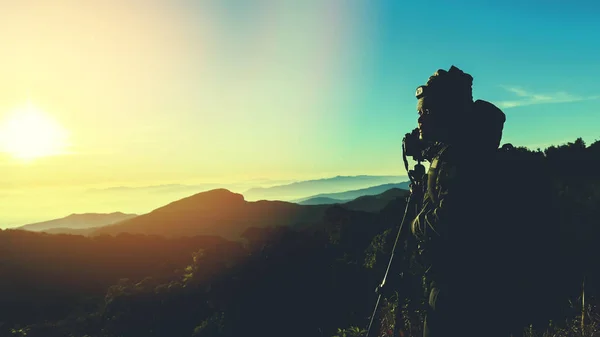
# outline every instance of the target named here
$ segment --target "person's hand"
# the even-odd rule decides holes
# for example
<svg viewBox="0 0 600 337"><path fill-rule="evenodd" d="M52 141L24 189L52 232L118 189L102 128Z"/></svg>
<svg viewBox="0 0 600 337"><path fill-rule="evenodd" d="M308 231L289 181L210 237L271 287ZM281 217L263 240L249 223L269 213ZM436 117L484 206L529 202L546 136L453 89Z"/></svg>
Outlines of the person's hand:
<svg viewBox="0 0 600 337"><path fill-rule="evenodd" d="M409 190L411 194L411 199L414 201L419 201L423 199L425 191L425 185L423 181L414 181L416 182L410 184L409 189Z"/></svg>

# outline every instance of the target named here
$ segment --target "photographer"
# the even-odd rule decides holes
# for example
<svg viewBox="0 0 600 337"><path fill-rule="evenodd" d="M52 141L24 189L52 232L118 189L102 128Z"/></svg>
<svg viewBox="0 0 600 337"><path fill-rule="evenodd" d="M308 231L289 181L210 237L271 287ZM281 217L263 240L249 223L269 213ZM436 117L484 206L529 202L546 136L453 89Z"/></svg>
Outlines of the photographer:
<svg viewBox="0 0 600 337"><path fill-rule="evenodd" d="M504 294L501 288L499 276L494 272L499 261L494 261L487 220L500 210L494 209L492 178L487 175L501 140L505 116L502 111L490 103L479 100L474 102L472 96L472 77L452 65L449 71L439 70L424 85L417 88L418 134L421 142L428 145L424 151L426 159L430 162L421 210L412 222L411 231L418 240L423 261L428 269L425 276L429 295L428 310L424 328L424 337L461 336L509 336L506 326L507 314Z"/></svg>

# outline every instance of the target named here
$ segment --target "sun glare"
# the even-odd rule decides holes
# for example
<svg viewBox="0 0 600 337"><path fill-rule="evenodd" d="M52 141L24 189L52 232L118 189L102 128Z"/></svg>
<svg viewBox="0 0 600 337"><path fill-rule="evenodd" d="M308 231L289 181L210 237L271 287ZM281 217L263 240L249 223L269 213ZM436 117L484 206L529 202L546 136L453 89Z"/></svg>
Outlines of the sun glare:
<svg viewBox="0 0 600 337"><path fill-rule="evenodd" d="M28 104L23 107L18 108L7 115L0 126L0 150L19 160L30 161L42 157L57 155L65 153L67 145L67 132L56 122L48 115L38 108L31 104Z"/></svg>

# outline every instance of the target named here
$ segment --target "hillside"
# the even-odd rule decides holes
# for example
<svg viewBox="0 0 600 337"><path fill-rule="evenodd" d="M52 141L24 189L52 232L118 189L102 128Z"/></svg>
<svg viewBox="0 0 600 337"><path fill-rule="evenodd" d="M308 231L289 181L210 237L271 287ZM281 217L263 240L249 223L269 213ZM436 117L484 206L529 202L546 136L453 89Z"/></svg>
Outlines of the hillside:
<svg viewBox="0 0 600 337"><path fill-rule="evenodd" d="M113 224L136 217L138 214L127 214L120 212L108 213L110 214L96 213L72 214L66 217L47 221L29 224L18 227L18 229L33 231L40 231L51 230L55 233L58 228L81 229L87 229L95 227L99 227Z"/></svg>
<svg viewBox="0 0 600 337"><path fill-rule="evenodd" d="M249 227L268 227L277 226L302 227L306 225L321 223L325 209L329 206L308 206L279 201L269 201L247 202L241 194L233 193L225 189L217 189L204 192L170 203L151 212L117 224L100 228L92 233L94 235L109 234L114 235L123 232L174 237L202 235L215 235L230 239L239 239L241 234Z"/></svg>

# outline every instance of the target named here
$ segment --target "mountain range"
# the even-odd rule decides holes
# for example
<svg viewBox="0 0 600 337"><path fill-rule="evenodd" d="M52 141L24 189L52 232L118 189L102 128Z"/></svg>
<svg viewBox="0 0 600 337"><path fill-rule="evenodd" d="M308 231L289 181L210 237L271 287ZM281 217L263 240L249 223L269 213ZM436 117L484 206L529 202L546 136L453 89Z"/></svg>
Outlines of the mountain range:
<svg viewBox="0 0 600 337"><path fill-rule="evenodd" d="M121 233L156 235L171 237L206 235L212 235L234 240L238 240L248 228L276 227L280 226L300 228L322 225L327 212L333 207L339 207L348 211L359 211L369 213L378 213L396 200L406 198L408 191L397 188L392 188L378 195L367 195L336 205L327 204L315 205L302 205L290 202L265 200L252 202L246 201L242 195L222 188L196 194L173 202L142 215L126 214L118 212L110 214L75 214L64 218L23 226L18 229L41 231L51 234L68 234L89 236L108 235L117 235ZM70 225L74 228L66 227Z"/></svg>
<svg viewBox="0 0 600 337"><path fill-rule="evenodd" d="M160 235L170 237L204 235L216 235L231 239L239 239L241 234L249 227L261 227L284 226L300 227L321 224L326 211L335 203L348 210L370 212L380 212L389 202L407 195L408 182L381 184L364 188L331 193L322 193L292 201L270 200L248 201L244 195L222 188L217 188L181 198L142 215L117 212L105 214L94 213L74 214L58 219L25 225L17 228L32 231L42 231L50 234L99 235L107 234L114 235L125 232ZM334 189L347 185L360 185L367 182L399 178L369 176L347 177L338 176L333 178L300 182L268 188L248 190L252 196L262 193L298 193L304 191ZM145 188L147 192L165 191L187 187L183 185L162 185ZM126 187L119 187L115 190L130 190Z"/></svg>
<svg viewBox="0 0 600 337"><path fill-rule="evenodd" d="M102 227L94 231L91 235L116 235L120 233L137 233L170 237L192 236L199 235L217 235L227 239L239 239L244 231L250 227L270 227L279 226L302 227L317 224L321 221L328 205L315 205L309 206L280 201L261 201L249 202L245 200L243 195L231 192L225 189L217 189L204 192L176 201L145 214L115 224Z"/></svg>
<svg viewBox="0 0 600 337"><path fill-rule="evenodd" d="M89 235L117 235L121 233L135 233L173 237L204 235L212 235L234 240L239 240L244 232L249 228L279 227L278 226L302 228L324 224L325 214L333 205L301 205L294 203L282 201L246 201L243 195L223 189L217 189L204 192L176 201L145 214L114 224L95 229ZM339 206L350 211L378 212L387 206L390 202L406 196L409 191L393 188L383 193L373 196L363 196Z"/></svg>
<svg viewBox="0 0 600 337"><path fill-rule="evenodd" d="M383 193L391 189L397 189L408 190L410 182L403 182L399 183L392 183L379 185L361 189L334 193L325 193L312 196L305 198L298 199L291 201L296 203L305 205L324 204L328 204L343 203L364 196L375 195Z"/></svg>
<svg viewBox="0 0 600 337"><path fill-rule="evenodd" d="M252 188L242 193L247 200L279 200L290 201L317 195L324 193L334 193L367 188L378 185L386 184L399 183L406 180L406 177L400 176L380 176L360 175L358 176L338 176L330 178L301 181L288 184L269 187L262 187Z"/></svg>

